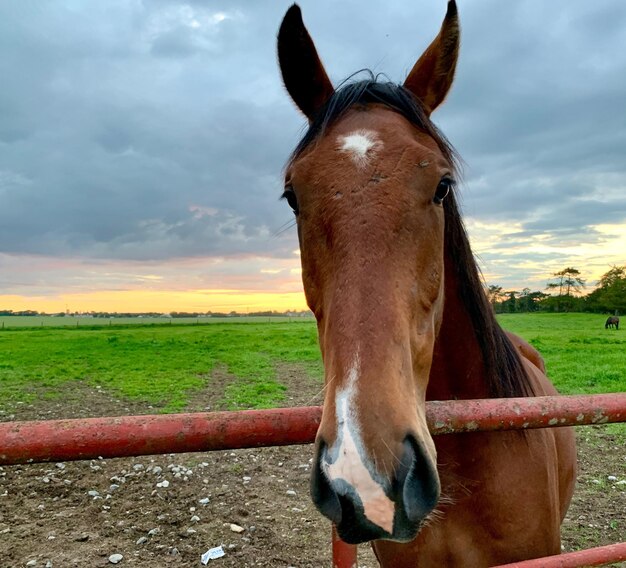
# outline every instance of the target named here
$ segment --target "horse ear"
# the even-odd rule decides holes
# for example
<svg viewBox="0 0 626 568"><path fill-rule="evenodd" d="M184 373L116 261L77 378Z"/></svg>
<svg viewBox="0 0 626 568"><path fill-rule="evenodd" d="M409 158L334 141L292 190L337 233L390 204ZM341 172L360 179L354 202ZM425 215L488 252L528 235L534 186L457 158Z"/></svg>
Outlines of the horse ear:
<svg viewBox="0 0 626 568"><path fill-rule="evenodd" d="M293 100L311 122L323 104L334 94L334 89L326 73L318 55L313 42L303 22L300 8L297 4L293 4L286 13L281 25L278 35L278 55L280 68L285 86Z"/></svg>
<svg viewBox="0 0 626 568"><path fill-rule="evenodd" d="M460 39L460 31L457 8L455 0L449 0L446 14L440 32L427 49L415 64L404 83L404 87L411 91L424 105L428 114L435 110L444 100L453 81L458 55Z"/></svg>

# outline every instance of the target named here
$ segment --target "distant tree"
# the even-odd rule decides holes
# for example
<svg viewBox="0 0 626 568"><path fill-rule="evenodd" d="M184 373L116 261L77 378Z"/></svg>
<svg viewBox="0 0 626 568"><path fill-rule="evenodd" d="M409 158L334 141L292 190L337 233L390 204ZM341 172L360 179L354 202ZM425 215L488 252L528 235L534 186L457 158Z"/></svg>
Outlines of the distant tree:
<svg viewBox="0 0 626 568"><path fill-rule="evenodd" d="M556 281L548 283L547 288L550 289L554 289L559 288L559 296L565 295L566 296L571 296L581 291L581 289L585 287L585 281L580 276L580 271L572 267L568 267L560 271L555 273L551 276L556 277Z"/></svg>
<svg viewBox="0 0 626 568"><path fill-rule="evenodd" d="M555 303L556 312L564 309L569 312L578 304L574 299L575 295L580 293L585 286L585 282L580 276L580 271L572 267L568 267L552 275L556 280L547 283L546 289L555 291L558 287L559 293L554 302L549 302L549 304Z"/></svg>
<svg viewBox="0 0 626 568"><path fill-rule="evenodd" d="M508 291L503 293L506 298L502 303L502 310L505 312L513 313L517 311L517 291Z"/></svg>
<svg viewBox="0 0 626 568"><path fill-rule="evenodd" d="M502 286L494 285L488 285L486 291L488 299L491 304L493 308L494 312L498 313L498 306L502 299L504 294Z"/></svg>
<svg viewBox="0 0 626 568"><path fill-rule="evenodd" d="M615 284L619 284L625 280L626 280L626 266L613 266L610 270L603 275L598 282L598 286L604 288L608 288L615 285Z"/></svg>
<svg viewBox="0 0 626 568"><path fill-rule="evenodd" d="M616 311L619 313L626 313L626 266L614 266L602 276L598 282L598 287L586 297L586 303L585 307L591 311L596 311L607 312L612 314Z"/></svg>
<svg viewBox="0 0 626 568"><path fill-rule="evenodd" d="M580 271L574 268L566 268L564 271L565 277L563 282L566 288L565 296L569 296L574 295L580 293L586 285L585 281L580 276Z"/></svg>
<svg viewBox="0 0 626 568"><path fill-rule="evenodd" d="M530 288L524 288L521 292L517 300L518 310L524 312L534 312L541 309L541 303L548 295L540 291L531 291Z"/></svg>

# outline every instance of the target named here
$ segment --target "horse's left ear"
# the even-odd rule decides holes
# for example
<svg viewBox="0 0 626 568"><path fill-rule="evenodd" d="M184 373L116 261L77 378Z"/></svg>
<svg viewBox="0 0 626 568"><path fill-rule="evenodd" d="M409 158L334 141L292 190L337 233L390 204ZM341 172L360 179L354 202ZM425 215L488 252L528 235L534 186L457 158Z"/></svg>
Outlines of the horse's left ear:
<svg viewBox="0 0 626 568"><path fill-rule="evenodd" d="M444 100L453 81L458 55L460 39L460 31L457 8L455 0L449 0L445 18L439 33L427 49L415 64L405 81L404 86L420 99L428 114L435 110Z"/></svg>
<svg viewBox="0 0 626 568"><path fill-rule="evenodd" d="M278 55L280 67L285 85L293 100L310 121L314 119L317 113L324 104L334 93L334 89L329 79L318 55L314 44L303 22L300 8L297 4L293 4L285 15L278 34Z"/></svg>

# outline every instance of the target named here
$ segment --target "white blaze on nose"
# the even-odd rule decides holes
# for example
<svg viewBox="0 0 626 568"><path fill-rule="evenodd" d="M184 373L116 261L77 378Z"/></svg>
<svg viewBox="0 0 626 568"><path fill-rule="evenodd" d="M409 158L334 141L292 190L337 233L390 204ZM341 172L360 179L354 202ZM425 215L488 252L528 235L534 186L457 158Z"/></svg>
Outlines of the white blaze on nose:
<svg viewBox="0 0 626 568"><path fill-rule="evenodd" d="M329 454L336 456L333 463L323 462L322 467L329 481L342 479L350 485L358 495L364 508L364 515L372 522L392 534L393 526L394 504L387 496L382 487L372 476L368 467L369 459L362 457L363 445L360 439L358 422L354 405L354 383L358 377L359 365L358 355L348 377L346 388L338 392L336 396L336 409L338 430L335 443Z"/></svg>
<svg viewBox="0 0 626 568"><path fill-rule="evenodd" d="M370 154L373 149L382 144L377 140L374 132L367 130L358 130L346 136L340 136L338 139L340 151L348 152L357 166L362 166L366 165Z"/></svg>

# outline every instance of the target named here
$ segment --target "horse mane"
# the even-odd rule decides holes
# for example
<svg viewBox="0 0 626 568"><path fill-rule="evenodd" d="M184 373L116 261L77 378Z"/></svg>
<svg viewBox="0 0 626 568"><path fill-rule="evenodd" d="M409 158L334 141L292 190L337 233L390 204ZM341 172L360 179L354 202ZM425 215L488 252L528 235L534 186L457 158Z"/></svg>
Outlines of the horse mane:
<svg viewBox="0 0 626 568"><path fill-rule="evenodd" d="M518 353L498 323L484 291L483 282L477 266L453 191L452 190L444 202L445 220L445 250L451 255L452 265L456 268L461 300L471 319L483 359L488 389L491 397L532 396L533 389ZM412 93L402 86L388 81L382 82L370 71L365 71L370 77L364 80L343 83L326 102L309 125L307 130L290 157L288 165L299 157L306 149L323 135L326 129L342 117L348 109L359 105L382 104L399 113L417 128L430 136L437 144L443 155L458 173L460 164L459 155L445 136L431 121L421 103Z"/></svg>
<svg viewBox="0 0 626 568"><path fill-rule="evenodd" d="M528 375L521 361L519 353L497 321L493 310L484 291L483 280L472 252L466 230L458 208L454 192L450 192L444 203L445 225L444 246L452 261L451 265L456 268L460 298L471 319L477 341L481 350L490 397L497 398L531 396L535 394Z"/></svg>

